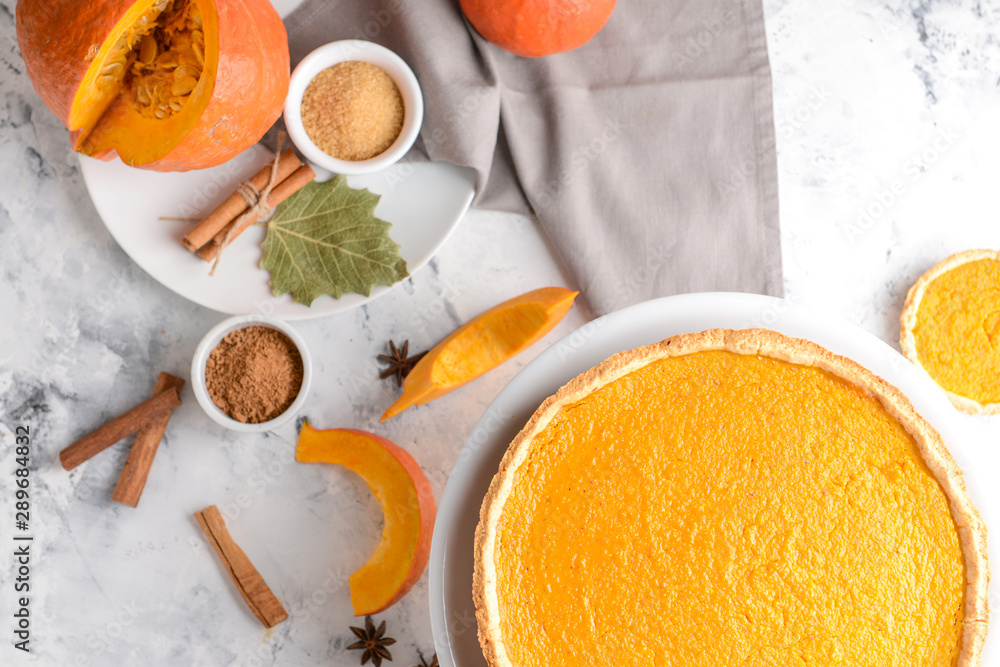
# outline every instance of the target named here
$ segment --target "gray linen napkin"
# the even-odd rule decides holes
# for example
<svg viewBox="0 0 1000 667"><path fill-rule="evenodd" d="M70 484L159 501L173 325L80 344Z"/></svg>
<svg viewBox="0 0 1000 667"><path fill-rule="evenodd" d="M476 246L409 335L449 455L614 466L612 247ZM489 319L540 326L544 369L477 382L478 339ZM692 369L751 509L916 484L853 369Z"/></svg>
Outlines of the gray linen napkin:
<svg viewBox="0 0 1000 667"><path fill-rule="evenodd" d="M518 58L484 41L466 21L456 0L307 0L286 19L293 66L313 49L332 40L354 38L378 42L397 52L413 68L425 95L425 117L420 140L407 159L447 160L478 171L477 206L534 214L555 252L576 281L592 311L599 315L651 298L675 293L722 290L782 295L775 147L770 75L761 0L620 0L607 26L590 43L574 51L538 59Z"/></svg>

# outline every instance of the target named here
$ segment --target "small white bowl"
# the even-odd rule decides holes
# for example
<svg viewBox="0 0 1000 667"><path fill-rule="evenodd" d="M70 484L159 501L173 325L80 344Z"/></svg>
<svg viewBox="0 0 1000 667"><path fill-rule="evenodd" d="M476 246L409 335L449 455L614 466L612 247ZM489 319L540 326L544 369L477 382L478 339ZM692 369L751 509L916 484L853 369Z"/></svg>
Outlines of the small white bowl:
<svg viewBox="0 0 1000 667"><path fill-rule="evenodd" d="M230 317L211 329L198 344L194 354L191 371L192 387L198 403L209 417L219 424L234 431L247 432L263 432L272 430L291 420L301 409L306 399L311 383L311 358L305 342L297 332L283 321L257 314ZM254 424L237 421L226 414L215 404L208 392L206 380L206 365L210 352L231 332L253 326L261 326L277 330L286 335L296 347L301 357L303 369L302 383L297 396L289 408L277 417L269 421Z"/></svg>
<svg viewBox="0 0 1000 667"><path fill-rule="evenodd" d="M294 144L310 162L335 173L346 174L368 174L387 168L403 157L417 138L423 119L423 102L420 87L414 74L402 58L383 46L363 40L343 40L329 43L313 51L298 64L291 76L288 95L284 108L284 118L287 131ZM338 159L321 150L309 137L302 122L301 109L303 94L314 77L322 71L337 64L350 61L368 62L384 70L394 81L401 94L404 106L404 120L400 134L392 145L382 153L367 160L353 161Z"/></svg>

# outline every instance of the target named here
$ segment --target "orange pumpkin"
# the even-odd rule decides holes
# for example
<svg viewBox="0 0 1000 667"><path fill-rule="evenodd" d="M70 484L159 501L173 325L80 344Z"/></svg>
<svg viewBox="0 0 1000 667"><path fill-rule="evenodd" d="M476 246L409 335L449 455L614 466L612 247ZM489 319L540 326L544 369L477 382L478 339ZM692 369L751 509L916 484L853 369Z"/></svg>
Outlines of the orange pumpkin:
<svg viewBox="0 0 1000 667"><path fill-rule="evenodd" d="M568 51L586 43L603 28L614 10L616 0L460 0L462 9L472 24L483 37L494 44L517 55L528 57L538 57Z"/></svg>
<svg viewBox="0 0 1000 667"><path fill-rule="evenodd" d="M223 163L255 144L279 117L288 90L289 58L286 32L280 18L268 0L21 0L17 5L17 37L28 74L44 102L70 130L73 149L84 154L109 159L116 154L127 164L165 172L211 167Z"/></svg>

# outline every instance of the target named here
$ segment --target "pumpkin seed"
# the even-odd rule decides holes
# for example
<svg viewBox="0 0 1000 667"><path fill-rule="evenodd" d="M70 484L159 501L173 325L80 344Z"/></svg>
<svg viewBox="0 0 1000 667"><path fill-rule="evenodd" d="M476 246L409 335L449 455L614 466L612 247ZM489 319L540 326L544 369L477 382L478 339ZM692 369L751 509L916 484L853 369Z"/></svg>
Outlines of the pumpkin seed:
<svg viewBox="0 0 1000 667"><path fill-rule="evenodd" d="M179 63L177 54L172 51L166 51L158 56L155 61L155 66L160 69L169 70L177 67Z"/></svg>
<svg viewBox="0 0 1000 667"><path fill-rule="evenodd" d="M147 65L153 63L157 55L158 49L158 45L156 40L152 35L148 34L142 38L139 47L139 53L138 60Z"/></svg>
<svg viewBox="0 0 1000 667"><path fill-rule="evenodd" d="M193 42L191 46L194 54L200 66L204 67L204 58L203 54L202 49L197 42Z"/></svg>
<svg viewBox="0 0 1000 667"><path fill-rule="evenodd" d="M160 108L156 110L154 114L157 119L164 119L166 116L166 112L161 108Z"/></svg>
<svg viewBox="0 0 1000 667"><path fill-rule="evenodd" d="M173 75L175 80L179 80L183 78L192 77L198 78L200 76L200 72L197 67L189 65L182 65L175 70Z"/></svg>
<svg viewBox="0 0 1000 667"><path fill-rule="evenodd" d="M172 101L169 106L172 111L177 112L181 111L184 105L179 101Z"/></svg>
<svg viewBox="0 0 1000 667"><path fill-rule="evenodd" d="M124 62L116 61L114 62L106 63L103 67L100 73L102 76L114 78L120 77L124 72Z"/></svg>
<svg viewBox="0 0 1000 667"><path fill-rule="evenodd" d="M124 53L127 49L128 40L127 35L122 35L115 43L113 47L111 48L110 53L115 55L117 57Z"/></svg>
<svg viewBox="0 0 1000 667"><path fill-rule="evenodd" d="M152 100L148 91L146 87L142 85L139 85L136 92L137 99L142 105L147 106L151 104Z"/></svg>
<svg viewBox="0 0 1000 667"><path fill-rule="evenodd" d="M185 77L175 80L171 88L172 95L178 96L187 95L197 86L198 80L192 76L185 76Z"/></svg>
<svg viewBox="0 0 1000 667"><path fill-rule="evenodd" d="M196 57L190 51L183 51L178 54L179 65L197 69L198 67L198 62Z"/></svg>

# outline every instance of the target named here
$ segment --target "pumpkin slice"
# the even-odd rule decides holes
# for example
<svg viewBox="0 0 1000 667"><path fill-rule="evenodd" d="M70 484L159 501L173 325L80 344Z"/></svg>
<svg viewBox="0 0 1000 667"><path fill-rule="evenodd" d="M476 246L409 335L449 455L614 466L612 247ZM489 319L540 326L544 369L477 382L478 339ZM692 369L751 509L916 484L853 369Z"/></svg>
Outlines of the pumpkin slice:
<svg viewBox="0 0 1000 667"><path fill-rule="evenodd" d="M372 433L348 429L317 430L305 422L300 434L296 454L297 461L332 463L345 466L363 478L380 503L384 516L384 526L380 543L366 564L349 577L352 604L356 617L380 612L399 601L419 579L427 565L436 511L431 485L417 463L409 453L388 440Z"/></svg>
<svg viewBox="0 0 1000 667"><path fill-rule="evenodd" d="M108 159L117 154L126 164L159 170L185 170L219 165L256 143L278 117L287 94L289 62L286 33L279 17L268 0L105 0L83 3L73 0L23 0L17 4L18 40L29 74L41 98L70 130L74 151Z"/></svg>
<svg viewBox="0 0 1000 667"><path fill-rule="evenodd" d="M426 354L411 370L404 383L404 392L382 415L381 420L385 421L411 406L425 404L450 392L493 369L530 346L551 330L566 314L572 306L578 293L561 287L547 287L530 292L505 302L483 313L451 334Z"/></svg>

